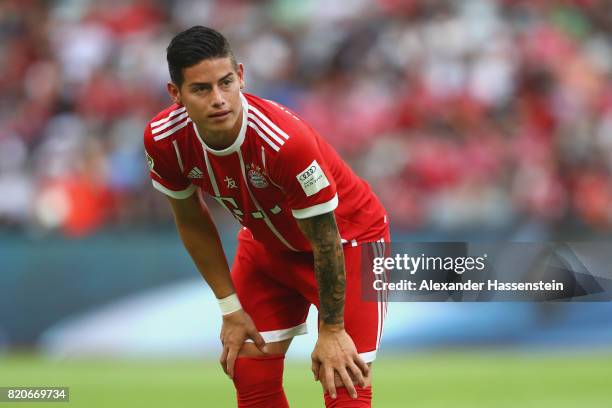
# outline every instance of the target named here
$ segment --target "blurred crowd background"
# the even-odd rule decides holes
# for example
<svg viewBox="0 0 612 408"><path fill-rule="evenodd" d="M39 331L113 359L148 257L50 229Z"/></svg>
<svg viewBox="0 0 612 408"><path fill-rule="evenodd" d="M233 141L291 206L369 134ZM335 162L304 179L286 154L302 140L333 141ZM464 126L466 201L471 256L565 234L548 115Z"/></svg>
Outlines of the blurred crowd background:
<svg viewBox="0 0 612 408"><path fill-rule="evenodd" d="M426 0L315 0L311 1L169 0L3 0L0 7L0 230L57 231L69 236L85 236L107 227L169 223L170 212L162 196L149 185L143 153L142 132L147 120L170 103L164 87L168 77L164 51L174 33L195 24L211 25L227 35L246 70L247 91L281 102L299 113L326 137L361 176L369 181L387 208L395 229L503 228L533 223L557 229L565 227L604 232L612 227L612 3L605 0Z"/></svg>
<svg viewBox="0 0 612 408"><path fill-rule="evenodd" d="M585 237L601 246L582 259L586 273L607 270L607 262L592 263L608 253L605 240L612 234L612 2L603 0L207 0L0 0L0 350L32 346L52 355L151 355L217 353L219 321L214 298L198 274L175 232L166 199L149 184L142 142L143 129L150 118L170 103L165 84L169 78L164 50L175 33L196 24L210 25L227 35L239 60L245 64L247 91L283 103L308 120L373 187L390 214L393 241L561 241ZM612 344L612 303L550 304L394 303L385 330L385 350L403 352L417 348L455 345L569 345L577 349ZM228 259L234 258L236 224L217 204L211 204ZM292 348L307 358L313 346L296 341Z"/></svg>

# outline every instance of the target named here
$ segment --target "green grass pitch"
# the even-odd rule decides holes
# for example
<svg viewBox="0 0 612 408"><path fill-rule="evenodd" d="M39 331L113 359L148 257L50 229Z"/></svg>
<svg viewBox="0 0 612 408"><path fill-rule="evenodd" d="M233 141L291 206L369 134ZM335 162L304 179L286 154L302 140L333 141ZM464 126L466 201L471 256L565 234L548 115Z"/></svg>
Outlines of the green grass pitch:
<svg viewBox="0 0 612 408"><path fill-rule="evenodd" d="M560 353L548 354L470 351L423 354L387 355L377 359L374 368L374 407L387 408L413 407L424 408L452 407L541 408L602 408L612 406L612 352L569 354ZM232 384L223 374L217 362L207 360L173 361L111 360L107 361L77 360L55 362L28 355L11 355L0 358L0 386L70 386L70 402L66 404L50 403L0 403L0 408L14 406L19 408L51 406L58 408L62 406L91 408L108 407L119 408L148 407L206 407L219 408L235 406ZM285 372L285 388L292 408L323 407L320 385L312 380L308 362L288 360Z"/></svg>

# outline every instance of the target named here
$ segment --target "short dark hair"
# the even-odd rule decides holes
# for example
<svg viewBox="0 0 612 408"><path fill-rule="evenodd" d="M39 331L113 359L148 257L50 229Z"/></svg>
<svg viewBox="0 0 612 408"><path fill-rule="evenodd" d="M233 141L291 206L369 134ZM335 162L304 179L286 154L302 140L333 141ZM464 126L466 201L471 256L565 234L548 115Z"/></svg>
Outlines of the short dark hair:
<svg viewBox="0 0 612 408"><path fill-rule="evenodd" d="M217 31L211 28L198 25L190 28L177 34L171 41L167 49L167 59L170 76L175 85L180 88L184 80L183 74L182 70L197 64L203 60L208 59L230 57L234 68L237 69L237 64L229 43L225 37Z"/></svg>

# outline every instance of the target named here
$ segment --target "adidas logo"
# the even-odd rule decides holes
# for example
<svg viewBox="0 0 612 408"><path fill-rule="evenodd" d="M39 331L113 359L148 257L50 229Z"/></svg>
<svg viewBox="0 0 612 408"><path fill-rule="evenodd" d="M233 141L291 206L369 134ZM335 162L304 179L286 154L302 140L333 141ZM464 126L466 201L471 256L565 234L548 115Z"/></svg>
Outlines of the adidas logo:
<svg viewBox="0 0 612 408"><path fill-rule="evenodd" d="M192 170L188 173L187 177L193 179L199 178L203 178L203 172L197 167L195 167L191 169Z"/></svg>

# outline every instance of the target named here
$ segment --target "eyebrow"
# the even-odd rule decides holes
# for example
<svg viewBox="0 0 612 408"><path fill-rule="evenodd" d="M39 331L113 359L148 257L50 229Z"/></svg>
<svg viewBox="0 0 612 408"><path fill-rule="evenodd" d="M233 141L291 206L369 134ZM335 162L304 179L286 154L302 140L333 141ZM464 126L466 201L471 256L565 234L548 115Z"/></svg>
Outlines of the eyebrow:
<svg viewBox="0 0 612 408"><path fill-rule="evenodd" d="M189 84L189 87L201 86L205 86L210 87L211 84L207 82L194 82ZM217 82L221 82L226 79L233 75L233 72L230 72L224 76L217 81Z"/></svg>

